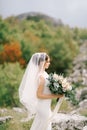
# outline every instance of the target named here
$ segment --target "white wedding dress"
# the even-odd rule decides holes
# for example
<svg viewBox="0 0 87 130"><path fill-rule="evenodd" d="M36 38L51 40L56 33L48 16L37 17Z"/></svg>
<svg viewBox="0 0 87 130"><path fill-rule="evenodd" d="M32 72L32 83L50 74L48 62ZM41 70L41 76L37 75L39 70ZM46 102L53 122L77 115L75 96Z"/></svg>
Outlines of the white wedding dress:
<svg viewBox="0 0 87 130"><path fill-rule="evenodd" d="M47 123L51 115L51 99L38 99L37 112L35 118L31 127L30 130L51 130L51 122ZM42 75L45 79L44 93L46 94L50 94L50 91L48 87L47 86L48 82L47 77L48 79L48 75L45 71Z"/></svg>

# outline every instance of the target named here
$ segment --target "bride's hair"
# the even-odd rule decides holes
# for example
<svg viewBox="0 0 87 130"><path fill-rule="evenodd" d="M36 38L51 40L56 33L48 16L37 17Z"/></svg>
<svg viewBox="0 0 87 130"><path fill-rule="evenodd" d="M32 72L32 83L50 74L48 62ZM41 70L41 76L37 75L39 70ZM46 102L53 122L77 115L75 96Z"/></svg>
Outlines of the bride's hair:
<svg viewBox="0 0 87 130"><path fill-rule="evenodd" d="M49 56L45 53L35 53L32 58L33 63L36 65L40 65L41 62L44 62L48 60Z"/></svg>
<svg viewBox="0 0 87 130"><path fill-rule="evenodd" d="M26 69L20 85L19 90L19 97L20 101L27 109L30 113L34 114L36 112L37 98L36 93L38 85L38 76L41 72L42 73L43 68L46 61L48 60L49 56L45 53L40 52L42 53L37 53L33 54L30 60Z"/></svg>

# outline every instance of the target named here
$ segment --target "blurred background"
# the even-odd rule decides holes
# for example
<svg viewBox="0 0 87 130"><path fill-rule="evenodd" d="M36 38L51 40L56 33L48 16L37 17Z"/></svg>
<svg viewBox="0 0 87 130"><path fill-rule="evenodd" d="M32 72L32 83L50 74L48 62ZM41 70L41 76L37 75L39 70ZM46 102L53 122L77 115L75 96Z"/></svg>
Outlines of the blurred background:
<svg viewBox="0 0 87 130"><path fill-rule="evenodd" d="M37 0L31 0L33 1L27 0L0 0L0 112L1 116L5 116L9 114L14 117L14 126L10 123L0 125L0 130L25 130L29 129L29 124L25 123L21 125L17 121L27 114L22 114L14 112L12 108L23 108L19 101L18 89L27 65L32 54L36 52L46 52L50 55L51 59L51 63L50 67L47 71L48 73L53 72L69 77L69 78L73 85L76 89L76 97L79 103L86 101L86 108L80 110L79 113L87 117L87 80L86 82L87 76L87 16L86 18L87 12L87 0L61 0L62 1L56 0L43 0L45 1ZM61 112L68 112L74 109L78 109L76 103L72 104L66 101L61 108ZM52 104L52 109L54 108L55 102L54 100ZM30 124L31 126L31 121Z"/></svg>

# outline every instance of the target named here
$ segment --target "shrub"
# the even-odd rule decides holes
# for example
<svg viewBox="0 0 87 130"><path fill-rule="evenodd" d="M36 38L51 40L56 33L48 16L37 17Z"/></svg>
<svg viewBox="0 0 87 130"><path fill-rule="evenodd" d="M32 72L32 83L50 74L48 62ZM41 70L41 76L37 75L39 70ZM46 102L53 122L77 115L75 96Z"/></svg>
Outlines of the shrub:
<svg viewBox="0 0 87 130"><path fill-rule="evenodd" d="M19 102L18 101L18 89L20 82L21 79L23 74L23 71L20 66L19 63L14 63L16 64L10 63L5 63L4 65L0 65L0 106L18 106Z"/></svg>
<svg viewBox="0 0 87 130"><path fill-rule="evenodd" d="M6 44L4 45L3 50L0 54L0 58L1 56L0 60L4 62L6 61L9 62L15 62L19 60L21 58L22 54L19 43L15 42L16 43Z"/></svg>

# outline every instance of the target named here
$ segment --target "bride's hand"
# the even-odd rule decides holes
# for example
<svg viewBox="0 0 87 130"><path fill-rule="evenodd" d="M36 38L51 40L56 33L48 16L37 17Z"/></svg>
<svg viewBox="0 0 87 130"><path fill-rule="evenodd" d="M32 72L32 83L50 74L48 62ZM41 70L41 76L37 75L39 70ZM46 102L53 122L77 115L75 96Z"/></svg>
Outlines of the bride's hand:
<svg viewBox="0 0 87 130"><path fill-rule="evenodd" d="M58 102L60 100L58 99L64 96L64 94L61 94L60 96L59 94L56 100Z"/></svg>
<svg viewBox="0 0 87 130"><path fill-rule="evenodd" d="M64 94L59 94L58 93L57 98L60 98L64 96Z"/></svg>

